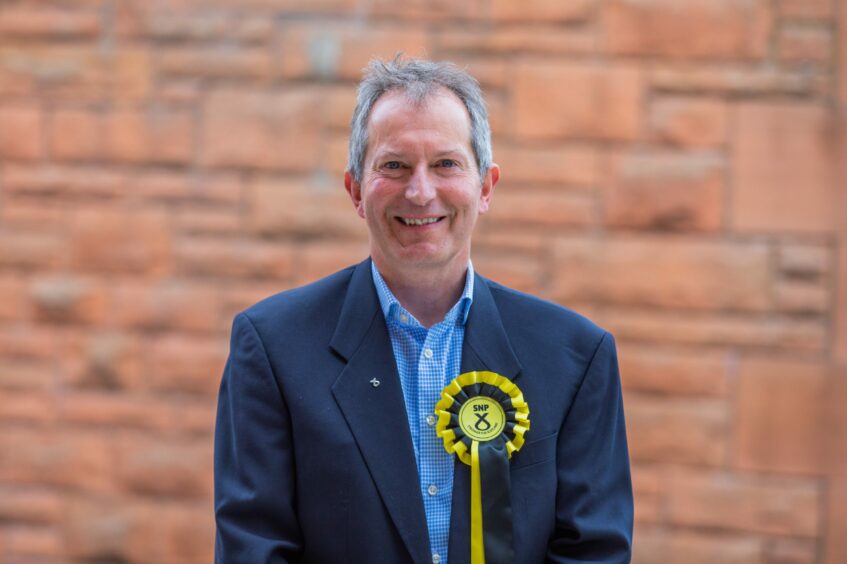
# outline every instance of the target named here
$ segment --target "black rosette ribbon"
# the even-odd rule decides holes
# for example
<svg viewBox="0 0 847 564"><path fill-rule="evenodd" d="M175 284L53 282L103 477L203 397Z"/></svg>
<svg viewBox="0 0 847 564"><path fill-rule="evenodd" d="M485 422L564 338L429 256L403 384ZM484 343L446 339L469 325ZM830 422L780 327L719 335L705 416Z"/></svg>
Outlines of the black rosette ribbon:
<svg viewBox="0 0 847 564"><path fill-rule="evenodd" d="M519 388L504 376L489 371L475 371L462 374L445 387L435 408L438 419L436 431L448 452L456 454L461 461L471 467L471 564L506 564L514 561L509 463L512 454L520 449L530 425L528 406Z"/></svg>

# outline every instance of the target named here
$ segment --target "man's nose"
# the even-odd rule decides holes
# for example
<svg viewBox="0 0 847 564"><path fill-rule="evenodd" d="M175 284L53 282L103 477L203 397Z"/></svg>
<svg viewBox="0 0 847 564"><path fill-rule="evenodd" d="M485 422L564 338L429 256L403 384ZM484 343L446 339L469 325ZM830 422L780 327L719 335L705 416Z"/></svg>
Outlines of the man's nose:
<svg viewBox="0 0 847 564"><path fill-rule="evenodd" d="M413 171L406 189L406 198L415 204L422 206L427 204L435 198L436 194L435 184L430 176L431 172L428 167L416 167Z"/></svg>

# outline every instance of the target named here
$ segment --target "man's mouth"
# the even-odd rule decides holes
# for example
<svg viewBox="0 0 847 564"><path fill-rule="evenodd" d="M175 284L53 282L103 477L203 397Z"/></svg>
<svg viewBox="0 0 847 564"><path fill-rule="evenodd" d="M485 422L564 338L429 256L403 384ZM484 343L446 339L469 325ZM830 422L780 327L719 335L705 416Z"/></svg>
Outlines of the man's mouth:
<svg viewBox="0 0 847 564"><path fill-rule="evenodd" d="M418 226L427 225L431 224L436 223L444 219L444 215L439 217L417 218L412 218L400 217L396 218L403 223L408 226Z"/></svg>

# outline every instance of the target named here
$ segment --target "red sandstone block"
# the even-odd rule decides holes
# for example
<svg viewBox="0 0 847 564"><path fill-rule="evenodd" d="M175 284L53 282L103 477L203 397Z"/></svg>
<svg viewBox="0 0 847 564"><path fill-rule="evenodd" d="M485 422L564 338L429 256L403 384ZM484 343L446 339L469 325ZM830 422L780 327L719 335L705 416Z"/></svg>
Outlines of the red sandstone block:
<svg viewBox="0 0 847 564"><path fill-rule="evenodd" d="M61 535L59 530L50 526L37 526L10 527L4 528L0 533L4 537L0 541L0 547L5 547L4 553L9 555L8 560L3 561L11 564L27 564L31 563L46 564L61 564L66 561L64 557L64 548Z"/></svg>
<svg viewBox="0 0 847 564"><path fill-rule="evenodd" d="M38 392L46 392L53 389L55 382L54 360L39 361L30 359L16 359L5 350L0 356L0 390L30 390Z"/></svg>
<svg viewBox="0 0 847 564"><path fill-rule="evenodd" d="M4 499L0 507L0 521L8 523L15 522L19 524L48 525L56 523L61 519L64 506L62 492L42 487L24 487L2 484L0 488L0 498Z"/></svg>
<svg viewBox="0 0 847 564"><path fill-rule="evenodd" d="M211 438L207 437L192 441L171 438L165 439L132 435L127 435L119 444L116 466L116 475L120 487L126 491L141 495L162 496L172 500L183 498L211 498L213 489L211 468L213 451Z"/></svg>
<svg viewBox="0 0 847 564"><path fill-rule="evenodd" d="M225 319L220 310L220 301L222 297L222 289L216 285L199 281L191 281L172 279L163 282L155 283L139 281L125 281L113 289L111 310L113 322L119 327L130 329L162 330L170 329L192 333L217 334L228 331L230 319Z"/></svg>
<svg viewBox="0 0 847 564"><path fill-rule="evenodd" d="M56 422L56 398L51 394L28 391L10 391L6 390L2 392L3 400L0 404L0 426L11 426L23 424L35 429L44 429Z"/></svg>
<svg viewBox="0 0 847 564"><path fill-rule="evenodd" d="M778 252L778 267L782 275L790 279L813 280L827 277L832 274L836 260L832 251L824 245L808 243L785 242L780 245Z"/></svg>
<svg viewBox="0 0 847 564"><path fill-rule="evenodd" d="M630 455L634 461L666 462L713 466L721 466L726 462L729 446L730 411L726 401L711 399L654 398L630 393L627 397L627 426Z"/></svg>
<svg viewBox="0 0 847 564"><path fill-rule="evenodd" d="M274 60L266 49L251 47L213 46L207 47L171 47L162 49L157 60L159 72L166 76L187 77L197 77L207 79L217 79L221 78L247 80L270 81L274 75Z"/></svg>
<svg viewBox="0 0 847 564"><path fill-rule="evenodd" d="M797 314L811 314L824 315L831 311L834 299L829 286L829 280L782 280L775 286L775 301L779 310Z"/></svg>
<svg viewBox="0 0 847 564"><path fill-rule="evenodd" d="M540 283L543 277L543 267L540 257L535 257L518 254L501 252L497 253L481 251L473 253L473 263L475 271L511 288L538 295L542 292Z"/></svg>
<svg viewBox="0 0 847 564"><path fill-rule="evenodd" d="M604 308L596 310L595 321L621 339L627 339L636 342L668 343L672 344L722 346L759 350L781 350L802 353L821 353L829 343L826 320L821 318L801 318L775 315L757 316L733 313L663 311L654 309L613 309Z"/></svg>
<svg viewBox="0 0 847 564"><path fill-rule="evenodd" d="M129 394L95 391L76 391L66 395L61 402L59 416L61 420L78 428L118 428L179 435L209 435L215 416L216 405L214 399L208 399L201 401L190 401L186 398L161 398L138 392Z"/></svg>
<svg viewBox="0 0 847 564"><path fill-rule="evenodd" d="M208 502L204 501L189 505L171 505L162 512L163 521L159 537L159 542L164 562L210 562L214 560L215 529L214 516L212 512L208 510ZM208 467L206 473L211 473Z"/></svg>
<svg viewBox="0 0 847 564"><path fill-rule="evenodd" d="M61 381L64 386L83 389L103 389L112 390L137 388L145 378L142 366L143 351L138 337L114 331L103 330L90 333L75 332L65 339L61 352Z"/></svg>
<svg viewBox="0 0 847 564"><path fill-rule="evenodd" d="M516 183L499 188L492 204L490 213L484 218L486 222L492 224L495 229L501 226L514 225L544 229L588 227L597 223L598 208L596 196L590 194L565 192L554 190L533 190L525 189Z"/></svg>
<svg viewBox="0 0 847 564"><path fill-rule="evenodd" d="M108 75L108 96L118 101L131 104L137 104L145 102L151 97L154 81L154 65L150 50L144 47L122 47L106 62Z"/></svg>
<svg viewBox="0 0 847 564"><path fill-rule="evenodd" d="M478 53L501 56L519 54L558 55L569 55L594 53L598 51L597 39L595 34L583 28L565 28L550 25L545 26L536 24L529 25L521 24L495 27L488 29L448 28L436 32L435 43L439 53L444 52L451 61L471 53ZM468 69L483 83L502 87L507 86L510 78L508 73L496 80L491 80L491 73L483 72L481 77L478 70L472 66ZM511 70L512 65L507 62L494 60ZM563 7L570 3L562 3Z"/></svg>
<svg viewBox="0 0 847 564"><path fill-rule="evenodd" d="M601 155L599 150L593 147L580 145L552 146L529 146L499 143L494 146L494 160L501 166L501 183L518 185L547 183L559 186L563 185L583 187L592 187L597 185L601 178ZM495 204L500 194L498 190L495 199Z"/></svg>
<svg viewBox="0 0 847 564"><path fill-rule="evenodd" d="M651 347L626 341L618 341L618 348L622 382L625 390L652 393L692 396L726 397L729 393L729 373L732 361L728 354L698 349L672 349Z"/></svg>
<svg viewBox="0 0 847 564"><path fill-rule="evenodd" d="M740 2L728 0L695 0L687 2L684 8L671 0L616 0L607 4L603 13L603 28L606 47L611 53L629 55L656 55L666 57L693 58L761 58L766 55L772 20L768 3L763 0Z"/></svg>
<svg viewBox="0 0 847 564"><path fill-rule="evenodd" d="M17 104L3 103L0 107L0 158L16 160L36 160L42 155L42 129L43 119L41 111L35 106L30 104Z"/></svg>
<svg viewBox="0 0 847 564"><path fill-rule="evenodd" d="M216 9L200 6L196 9L181 6L152 4L137 6L135 14L128 11L126 15L128 19L134 15L134 31L131 27L126 30L164 41L183 40L212 42L217 40L228 39L244 42L265 42L272 38L275 23L273 18L266 14L231 10L220 8Z"/></svg>
<svg viewBox="0 0 847 564"><path fill-rule="evenodd" d="M844 541L843 532L847 526L847 479L844 478L847 467L843 467L836 473L836 477L829 482L827 501L827 510L825 518L827 523L825 546L823 550L826 564L837 564L847 559L847 545Z"/></svg>
<svg viewBox="0 0 847 564"><path fill-rule="evenodd" d="M400 19L418 24L422 22L442 22L453 23L481 18L485 13L488 4L483 0L468 0L464 2L457 2L450 0L408 0L404 2L397 2L393 0L374 0L367 5L367 11L372 19ZM364 7L360 6L360 10Z"/></svg>
<svg viewBox="0 0 847 564"><path fill-rule="evenodd" d="M10 366L20 363L31 368L35 366L52 366L55 352L61 341L62 337L54 328L33 325L28 323L5 323L0 326L0 358L11 359Z"/></svg>
<svg viewBox="0 0 847 564"><path fill-rule="evenodd" d="M0 446L3 452L14 452L14 456L0 458L0 481L22 484L56 486L96 494L114 491L113 468L113 446L108 438L76 432L46 433L31 429L8 428L0 436Z"/></svg>
<svg viewBox="0 0 847 564"><path fill-rule="evenodd" d="M277 60L282 77L287 79L306 78L359 80L363 70L371 58L392 59L399 51L408 56L424 56L428 51L428 37L424 30L417 27L404 27L377 25L366 26L323 22L319 24L309 23L288 24L282 31Z"/></svg>
<svg viewBox="0 0 847 564"><path fill-rule="evenodd" d="M125 194L127 178L125 174L116 170L97 166L61 165L47 164L30 166L10 164L0 169L0 181L5 192L28 197L38 196L40 205L47 205L49 201L45 201L39 198L53 198L59 201L83 197L92 197L100 199L113 199Z"/></svg>
<svg viewBox="0 0 847 564"><path fill-rule="evenodd" d="M28 298L27 285L23 277L12 273L0 273L0 313L0 321L21 321L30 317L30 308L28 302Z"/></svg>
<svg viewBox="0 0 847 564"><path fill-rule="evenodd" d="M606 191L603 209L606 224L616 227L637 228L676 231L716 231L721 228L723 212L725 165L723 159L713 155L657 153L625 153L614 156L611 163L612 182Z"/></svg>
<svg viewBox="0 0 847 564"><path fill-rule="evenodd" d="M51 44L32 42L26 42L12 48L0 48L0 66L14 71L20 80L28 77L39 84L39 94L52 99L71 102L75 104L101 102L109 98L111 93L108 59L100 52L95 44Z"/></svg>
<svg viewBox="0 0 847 564"><path fill-rule="evenodd" d="M819 20L831 18L833 15L833 2L829 0L778 0L777 7L779 15L786 18L809 20Z"/></svg>
<svg viewBox="0 0 847 564"><path fill-rule="evenodd" d="M778 38L778 54L779 60L785 63L815 64L826 66L831 63L833 55L833 36L829 27L783 26L780 30Z"/></svg>
<svg viewBox="0 0 847 564"><path fill-rule="evenodd" d="M847 301L842 299L834 313L833 355L839 365L843 366L847 366ZM837 296L847 296L847 240L842 238L838 246L837 263L836 261L837 269L835 281L835 291Z"/></svg>
<svg viewBox="0 0 847 564"><path fill-rule="evenodd" d="M818 543L816 540L799 540L787 538L780 538L766 545L764 561L767 563L784 564L815 564L820 561Z"/></svg>
<svg viewBox="0 0 847 564"><path fill-rule="evenodd" d="M769 247L760 243L732 244L719 241L645 236L636 238L620 236L605 239L569 237L557 238L554 248L554 258L557 268L553 282L556 295L565 302L595 300L601 303L671 307L700 310L768 311L772 306L770 292L773 282Z"/></svg>
<svg viewBox="0 0 847 564"><path fill-rule="evenodd" d="M293 269L292 247L280 243L257 241L223 241L211 238L190 237L176 243L174 254L175 268L177 273L189 276L220 278L236 278L252 280L270 279L283 280L291 276Z"/></svg>
<svg viewBox="0 0 847 564"><path fill-rule="evenodd" d="M188 111L156 111L144 112L133 110L120 110L106 115L104 132L106 152L111 159L121 161L140 162L149 161L167 163L182 163L191 159L193 148L193 121Z"/></svg>
<svg viewBox="0 0 847 564"><path fill-rule="evenodd" d="M160 557L156 532L162 521L162 511L151 503L117 494L108 496L92 497L77 496L69 498L65 519L61 527L65 553L73 559L93 561L111 559L116 559L128 562L165 562Z"/></svg>
<svg viewBox="0 0 847 564"><path fill-rule="evenodd" d="M323 110L320 98L311 89L288 89L280 93L240 90L216 90L209 95L203 109L205 127L202 141L201 159L203 164L213 166L229 166L300 171L310 171L318 164Z"/></svg>
<svg viewBox="0 0 847 564"><path fill-rule="evenodd" d="M787 69L772 67L752 68L748 65L732 64L664 64L658 63L651 68L648 77L649 85L654 89L667 92L702 95L707 94L732 94L746 97L752 94L824 95L831 90L831 80L826 73L805 69Z"/></svg>
<svg viewBox="0 0 847 564"><path fill-rule="evenodd" d="M712 564L719 562L726 564L761 564L767 543L761 538L750 535L733 535L693 532L682 530L665 530L653 527L640 527L634 536L637 540L633 547L633 564L677 564L681 562L688 564Z"/></svg>
<svg viewBox="0 0 847 564"><path fill-rule="evenodd" d="M93 39L100 31L100 17L95 7L75 9L71 6L63 8L44 6L11 3L0 7L0 37L7 38L84 38Z"/></svg>
<svg viewBox="0 0 847 564"><path fill-rule="evenodd" d="M49 144L50 154L53 159L62 160L94 160L102 157L104 150L104 132L103 121L96 111L81 109L58 109L53 114L50 121Z"/></svg>
<svg viewBox="0 0 847 564"><path fill-rule="evenodd" d="M35 317L41 321L58 323L79 324L95 324L104 322L107 314L106 294L101 286L87 279L76 276L43 276L33 279L29 286L29 298L33 305Z"/></svg>
<svg viewBox="0 0 847 564"><path fill-rule="evenodd" d="M490 18L498 22L509 23L517 21L550 22L570 22L586 20L592 16L598 4L597 0L574 0L566 2L562 2L555 0L529 0L518 3L508 0L492 0L490 7Z"/></svg>
<svg viewBox="0 0 847 564"><path fill-rule="evenodd" d="M783 359L741 358L737 410L735 420L734 465L740 469L770 472L819 475L825 473L826 425L824 407L828 369L824 364L792 361Z"/></svg>
<svg viewBox="0 0 847 564"><path fill-rule="evenodd" d="M351 118L356 104L356 90L345 84L345 85L334 87L327 87L323 90L325 98L324 118L328 127L343 133L345 140L349 135ZM346 163L346 158L342 160Z"/></svg>
<svg viewBox="0 0 847 564"><path fill-rule="evenodd" d="M818 482L806 479L749 474L741 475L680 469L669 473L666 483L667 491L667 513L669 522L674 525L744 531L774 535L805 537L815 537L822 533L820 516L821 506L821 492Z"/></svg>
<svg viewBox="0 0 847 564"><path fill-rule="evenodd" d="M138 210L98 209L76 209L71 231L69 249L72 263L76 268L90 272L100 272L146 274L161 274L170 270L171 248L170 230L165 214L155 210Z"/></svg>
<svg viewBox="0 0 847 564"><path fill-rule="evenodd" d="M248 187L249 214L248 223L251 230L261 234L307 235L325 237L333 235L357 238L365 238L366 228L364 220L358 216L348 194L340 183L333 183L326 179L293 178L277 179L268 177L258 179Z"/></svg>
<svg viewBox="0 0 847 564"><path fill-rule="evenodd" d="M652 102L649 112L649 123L652 137L658 141L686 147L713 147L725 145L727 139L728 117L728 106L725 102L716 98L690 97L675 96L658 98Z"/></svg>
<svg viewBox="0 0 847 564"><path fill-rule="evenodd" d="M536 140L579 138L595 140L634 140L640 135L643 89L642 73L635 67L618 63L600 65L591 63L556 63L526 61L517 68L513 86L512 109L514 133L518 138Z"/></svg>
<svg viewBox="0 0 847 564"><path fill-rule="evenodd" d="M164 170L146 169L126 179L127 190L135 196L147 201L165 204L174 209L189 209L201 211L200 205L219 206L225 209L231 206L240 206L243 200L244 183L240 175L223 173L219 174L211 173L194 174Z"/></svg>
<svg viewBox="0 0 847 564"><path fill-rule="evenodd" d="M348 239L343 241L339 240L318 241L311 243L300 244L295 249L295 261L299 266L295 283L299 285L307 283L336 272L341 269L361 261L369 255L369 247L366 240L352 240Z"/></svg>
<svg viewBox="0 0 847 564"><path fill-rule="evenodd" d="M189 209L177 210L174 216L173 223L175 232L188 235L202 235L235 236L246 232L245 222L241 208L233 206L225 208L200 208L195 206Z"/></svg>
<svg viewBox="0 0 847 564"><path fill-rule="evenodd" d="M145 347L147 354L145 365L147 376L141 384L143 388L156 391L169 391L184 392L211 397L218 391L220 379L227 357L227 338L217 337L201 338L184 336L176 334L168 334L150 340Z"/></svg>
<svg viewBox="0 0 847 564"><path fill-rule="evenodd" d="M831 149L832 113L825 108L815 105L795 103L767 103L751 102L738 104L734 109L736 136L732 148L733 191L731 195L732 223L735 230L748 232L777 231L816 233L828 233L837 227L835 166L838 157Z"/></svg>
<svg viewBox="0 0 847 564"><path fill-rule="evenodd" d="M634 502L634 515L636 531L640 531L643 523L654 523L661 521L661 492L662 488L660 466L649 464L633 463L631 467Z"/></svg>
<svg viewBox="0 0 847 564"><path fill-rule="evenodd" d="M31 231L23 228L9 229L0 229L0 267L11 267L21 269L31 270L36 268L42 270L54 268L65 263L66 243L60 233L51 232Z"/></svg>

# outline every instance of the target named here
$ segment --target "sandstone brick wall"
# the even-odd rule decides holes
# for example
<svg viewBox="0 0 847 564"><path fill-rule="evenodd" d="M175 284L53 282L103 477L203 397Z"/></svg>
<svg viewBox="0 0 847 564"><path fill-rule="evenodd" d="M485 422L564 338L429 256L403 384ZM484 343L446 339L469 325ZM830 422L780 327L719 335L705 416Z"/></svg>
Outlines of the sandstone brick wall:
<svg viewBox="0 0 847 564"><path fill-rule="evenodd" d="M366 256L366 235L341 186L354 83L369 56L403 52L455 60L477 74L487 90L502 177L491 214L480 224L474 259L479 272L584 312L615 333L619 341L637 505L636 563L847 563L847 251L847 2L841 0L186 0L5 0L0 3L0 562L209 562L212 554L212 436L216 393L233 314L261 297L308 281Z"/></svg>

